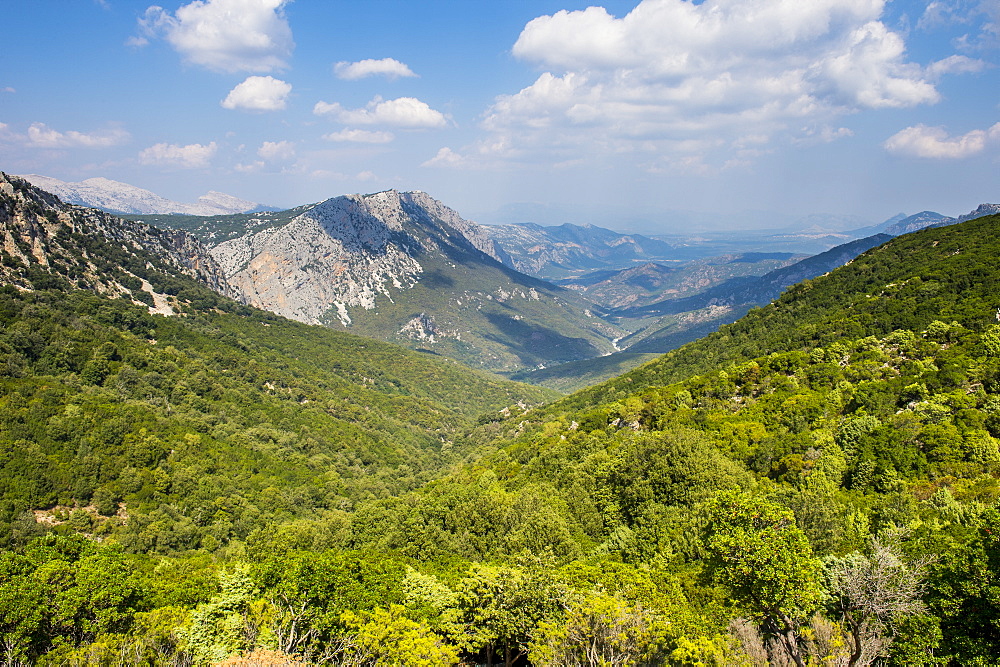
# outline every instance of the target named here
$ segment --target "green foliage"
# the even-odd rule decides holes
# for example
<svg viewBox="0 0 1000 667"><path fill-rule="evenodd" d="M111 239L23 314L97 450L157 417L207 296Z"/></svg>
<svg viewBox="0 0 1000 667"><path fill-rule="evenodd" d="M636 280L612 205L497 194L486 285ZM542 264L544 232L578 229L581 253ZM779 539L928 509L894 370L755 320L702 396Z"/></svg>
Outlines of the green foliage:
<svg viewBox="0 0 1000 667"><path fill-rule="evenodd" d="M532 664L541 666L560 665L649 665L662 664L664 657L661 645L668 630L668 624L643 608L631 605L615 596L598 591L594 591L570 602L562 619L558 621L543 621L531 643L530 656Z"/></svg>
<svg viewBox="0 0 1000 667"><path fill-rule="evenodd" d="M402 606L394 605L387 609L379 608L369 612L355 613L347 610L340 619L354 635L343 661L350 664L390 664L402 667L433 667L458 664L459 654L457 648L446 643L443 638L433 632L426 623L414 621L405 616L406 611Z"/></svg>
<svg viewBox="0 0 1000 667"><path fill-rule="evenodd" d="M822 597L821 564L812 554L808 541L796 525L792 513L781 506L751 497L729 493L721 495L709 505L705 536L705 544L708 554L707 571L712 578L727 587L737 601L746 606L749 612L780 627L806 619L818 607Z"/></svg>
<svg viewBox="0 0 1000 667"><path fill-rule="evenodd" d="M520 656L527 654L536 626L554 616L560 608L566 592L537 568L519 569L503 566L473 565L456 586L456 604L445 613L445 627L458 645L468 652L485 655L488 663L492 664L494 655L501 655L508 666Z"/></svg>

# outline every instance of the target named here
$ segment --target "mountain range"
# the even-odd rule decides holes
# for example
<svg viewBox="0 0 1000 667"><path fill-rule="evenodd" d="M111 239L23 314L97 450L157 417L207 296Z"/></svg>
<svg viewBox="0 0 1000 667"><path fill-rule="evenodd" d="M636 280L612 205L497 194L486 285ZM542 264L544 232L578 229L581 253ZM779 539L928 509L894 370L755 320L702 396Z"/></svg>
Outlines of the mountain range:
<svg viewBox="0 0 1000 667"><path fill-rule="evenodd" d="M300 321L323 324L449 356L476 367L504 371L593 357L613 351L612 341L625 333L596 315L594 307L575 293L508 268L479 248L493 249L478 227L422 192L387 192L337 197L308 208L286 224L228 240L210 250L245 302Z"/></svg>
<svg viewBox="0 0 1000 667"><path fill-rule="evenodd" d="M736 319L750 308L768 303L793 283L825 273L890 236L883 235L846 243L809 259L782 252L735 253L691 261L691 247L639 235L623 234L591 225L478 225L424 193L388 191L374 194L342 196L288 210L202 216L158 213L130 217L190 232L204 241L217 269L216 289L247 304L311 324L320 324L450 357L469 365L534 381L528 370L591 359L623 350L633 353L665 352ZM891 234L927 226L949 224L958 220L927 212L904 218L897 216L882 225ZM602 364L608 373L623 371L622 362ZM989 213L992 205L984 205L963 219ZM579 374L571 364L566 372L595 381L593 373ZM561 275L562 288L543 279Z"/></svg>
<svg viewBox="0 0 1000 667"><path fill-rule="evenodd" d="M80 182L66 182L46 176L32 174L21 177L36 186L58 196L65 202L101 209L115 214L182 214L202 216L221 215L268 210L274 210L269 207L215 191L211 191L199 197L197 203L190 204L171 201L148 190L102 177L89 178Z"/></svg>

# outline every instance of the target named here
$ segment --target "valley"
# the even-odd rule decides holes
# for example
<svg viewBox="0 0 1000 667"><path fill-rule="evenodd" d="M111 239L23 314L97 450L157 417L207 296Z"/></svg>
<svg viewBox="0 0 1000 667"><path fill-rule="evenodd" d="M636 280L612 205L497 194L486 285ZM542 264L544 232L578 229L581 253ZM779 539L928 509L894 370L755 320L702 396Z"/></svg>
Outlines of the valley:
<svg viewBox="0 0 1000 667"><path fill-rule="evenodd" d="M986 664L996 652L996 569L984 566L1000 558L1000 302L998 215L987 205L966 220L918 214L817 252L756 249L684 258L644 237L623 243L594 228L528 228L534 245L511 243L419 191L342 196L290 210L204 217L155 215L156 225L62 202L23 180L3 174L0 181L0 644L6 664L357 664L583 664L578 637L591 636L601 658L631 665L692 664ZM550 233L553 247L528 253Z"/></svg>

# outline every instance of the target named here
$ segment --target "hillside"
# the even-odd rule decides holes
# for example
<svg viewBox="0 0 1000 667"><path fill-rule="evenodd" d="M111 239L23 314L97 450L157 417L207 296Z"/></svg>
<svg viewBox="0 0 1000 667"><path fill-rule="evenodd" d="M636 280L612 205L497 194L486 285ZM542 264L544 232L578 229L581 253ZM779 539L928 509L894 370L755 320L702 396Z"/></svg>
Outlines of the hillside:
<svg viewBox="0 0 1000 667"><path fill-rule="evenodd" d="M450 440L478 417L516 404L538 403L551 394L394 346L293 322L237 303L208 289L215 274L183 264L199 245L163 244L184 235L115 219L107 214L62 204L20 180L3 177L0 226L5 240L3 286L0 296L0 394L3 507L0 537L7 545L42 529L34 520L59 524L72 508L89 507L76 519L139 550L169 552L210 544L220 548L269 523L329 513L360 498L397 492L431 477L449 461ZM281 489L278 498L265 495L267 488ZM175 245L190 251L178 256Z"/></svg>

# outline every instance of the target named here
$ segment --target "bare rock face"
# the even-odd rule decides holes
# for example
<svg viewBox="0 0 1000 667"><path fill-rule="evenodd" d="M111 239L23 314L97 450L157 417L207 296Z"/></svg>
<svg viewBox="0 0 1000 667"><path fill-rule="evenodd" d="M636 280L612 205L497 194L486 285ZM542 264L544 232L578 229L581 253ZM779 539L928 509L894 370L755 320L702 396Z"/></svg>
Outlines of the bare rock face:
<svg viewBox="0 0 1000 667"><path fill-rule="evenodd" d="M398 193L392 191L366 197L355 195L327 200L299 216L286 226L231 240L215 247L212 251L231 283L248 303L290 318L318 324L332 307L343 324L350 324L349 308L374 308L377 294L391 299L389 288L404 289L415 284L422 268L413 255L422 248L418 241L403 231L404 214Z"/></svg>

